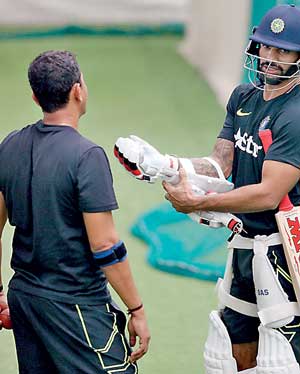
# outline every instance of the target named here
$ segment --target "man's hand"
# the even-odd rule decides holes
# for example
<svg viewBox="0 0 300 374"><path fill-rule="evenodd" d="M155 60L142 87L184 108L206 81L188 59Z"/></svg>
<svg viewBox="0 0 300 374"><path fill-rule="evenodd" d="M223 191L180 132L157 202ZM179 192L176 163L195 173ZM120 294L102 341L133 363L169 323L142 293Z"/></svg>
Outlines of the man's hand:
<svg viewBox="0 0 300 374"><path fill-rule="evenodd" d="M175 185L170 184L164 181L163 182L163 186L166 192L165 198L170 201L173 207L178 211L184 213L190 213L201 210L199 207L199 204L203 198L204 192L202 194L202 198L200 194L195 194L189 181L188 180L185 170L182 167L179 171L179 178L180 178L179 182Z"/></svg>
<svg viewBox="0 0 300 374"><path fill-rule="evenodd" d="M5 294L2 290L2 292L0 292L0 314L3 310L8 308L7 299Z"/></svg>
<svg viewBox="0 0 300 374"><path fill-rule="evenodd" d="M6 296L4 293L5 292L0 292L0 330L3 328L7 329L11 329L12 328L7 301Z"/></svg>
<svg viewBox="0 0 300 374"><path fill-rule="evenodd" d="M148 350L150 339L150 333L148 328L144 311L144 308L132 313L128 322L129 340L130 346L133 347L137 344L137 336L139 339L139 346L136 350L131 353L130 360L132 362L134 362L141 358Z"/></svg>
<svg viewBox="0 0 300 374"><path fill-rule="evenodd" d="M137 136L132 135L126 138L118 138L114 147L114 153L118 160L131 175L140 180L144 180L150 183L154 183L158 177L171 178L177 174L179 163L177 158L167 155L163 155L151 145Z"/></svg>

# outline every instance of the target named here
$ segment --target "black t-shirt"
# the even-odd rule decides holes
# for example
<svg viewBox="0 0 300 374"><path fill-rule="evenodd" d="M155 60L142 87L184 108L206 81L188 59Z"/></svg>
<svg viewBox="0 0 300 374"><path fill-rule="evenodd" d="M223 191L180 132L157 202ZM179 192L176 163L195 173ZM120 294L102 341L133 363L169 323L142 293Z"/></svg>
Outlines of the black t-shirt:
<svg viewBox="0 0 300 374"><path fill-rule="evenodd" d="M15 273L10 283L11 288L22 290L40 296L71 303L77 302L95 304L110 301L110 295L107 289L105 276L95 264L89 244L84 224L82 212L99 212L110 211L117 208L109 162L103 149L82 136L73 127L65 126L45 125L41 121L12 133L0 145L0 189L4 196L10 224L15 226L11 265Z"/></svg>
<svg viewBox="0 0 300 374"><path fill-rule="evenodd" d="M227 106L227 114L223 128L218 137L233 141L235 147L232 176L232 180L236 188L247 185L261 183L262 167L264 160L272 160L290 164L300 169L300 90L299 85L287 93L269 101L263 100L263 92L249 84L245 84L237 87L232 93ZM257 213L237 214L242 220L246 229L250 235L268 234L278 231L274 215L277 211L265 211ZM260 127L269 128L272 132L273 142L265 156L258 132ZM300 205L300 189L298 183L289 194L294 205Z"/></svg>

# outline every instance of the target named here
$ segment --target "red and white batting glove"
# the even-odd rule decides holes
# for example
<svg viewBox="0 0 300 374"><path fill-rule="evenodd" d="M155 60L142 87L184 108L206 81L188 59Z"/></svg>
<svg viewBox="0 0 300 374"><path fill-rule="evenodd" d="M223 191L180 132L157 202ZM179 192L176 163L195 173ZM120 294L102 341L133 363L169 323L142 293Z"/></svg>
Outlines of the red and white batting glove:
<svg viewBox="0 0 300 374"><path fill-rule="evenodd" d="M137 136L132 135L125 138L121 137L117 139L114 148L114 153L119 161L129 173L137 179L146 181L150 183L154 183L158 177L165 179L170 182L173 177L177 176L179 167L179 162L176 157L168 155L163 155L151 145Z"/></svg>

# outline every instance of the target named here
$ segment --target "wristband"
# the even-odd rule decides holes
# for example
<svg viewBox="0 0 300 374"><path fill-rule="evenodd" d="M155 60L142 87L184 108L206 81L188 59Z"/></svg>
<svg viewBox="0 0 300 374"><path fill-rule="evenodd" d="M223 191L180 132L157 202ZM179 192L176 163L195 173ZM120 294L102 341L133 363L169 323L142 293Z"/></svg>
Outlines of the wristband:
<svg viewBox="0 0 300 374"><path fill-rule="evenodd" d="M3 292L4 288L4 287L1 283L0 285L0 292Z"/></svg>
<svg viewBox="0 0 300 374"><path fill-rule="evenodd" d="M128 309L127 312L128 315L130 315L135 312L143 308L143 303L142 303L137 307L132 309Z"/></svg>

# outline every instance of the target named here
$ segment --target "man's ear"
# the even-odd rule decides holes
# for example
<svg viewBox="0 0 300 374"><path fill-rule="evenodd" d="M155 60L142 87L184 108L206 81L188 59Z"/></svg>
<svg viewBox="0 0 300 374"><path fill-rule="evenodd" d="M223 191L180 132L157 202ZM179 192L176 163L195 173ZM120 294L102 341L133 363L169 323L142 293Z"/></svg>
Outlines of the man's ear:
<svg viewBox="0 0 300 374"><path fill-rule="evenodd" d="M33 92L32 93L32 98L35 103L39 106L40 106L39 102L37 98Z"/></svg>
<svg viewBox="0 0 300 374"><path fill-rule="evenodd" d="M81 102L83 100L82 95L81 87L80 83L75 83L72 88L71 91L71 95L72 93L74 97L77 101Z"/></svg>

